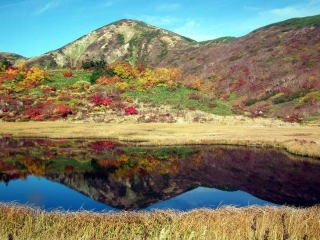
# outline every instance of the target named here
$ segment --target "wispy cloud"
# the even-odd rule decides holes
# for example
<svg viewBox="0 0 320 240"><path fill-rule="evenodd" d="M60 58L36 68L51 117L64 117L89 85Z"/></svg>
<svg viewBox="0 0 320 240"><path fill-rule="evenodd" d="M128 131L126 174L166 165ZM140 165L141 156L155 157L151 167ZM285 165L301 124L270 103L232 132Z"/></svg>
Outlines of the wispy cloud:
<svg viewBox="0 0 320 240"><path fill-rule="evenodd" d="M298 16L301 12L302 11L294 7L284 7L286 8L274 9L273 9L268 12L276 16L283 17L289 17Z"/></svg>
<svg viewBox="0 0 320 240"><path fill-rule="evenodd" d="M319 14L320 12L320 0L309 0L305 2L300 4L287 6L283 8L279 8L270 10L271 11L264 12L261 14L270 14L277 17L284 18L288 18L301 17Z"/></svg>
<svg viewBox="0 0 320 240"><path fill-rule="evenodd" d="M257 11L261 10L261 8L252 6L244 6L243 9L249 11Z"/></svg>
<svg viewBox="0 0 320 240"><path fill-rule="evenodd" d="M182 26L175 28L175 31L178 32L186 32L190 31L195 27L198 25L195 20L187 20Z"/></svg>
<svg viewBox="0 0 320 240"><path fill-rule="evenodd" d="M211 40L219 37L221 37L214 34L203 34L198 30L201 28L201 24L194 20L191 19L187 20L181 25L181 26L174 29L173 31L179 34L190 38L195 40L200 41Z"/></svg>
<svg viewBox="0 0 320 240"><path fill-rule="evenodd" d="M0 6L0 9L3 9L13 7L18 6L22 3L20 2L16 3L13 3Z"/></svg>
<svg viewBox="0 0 320 240"><path fill-rule="evenodd" d="M114 2L110 1L105 2L102 6L105 7L111 7L113 4L114 6Z"/></svg>
<svg viewBox="0 0 320 240"><path fill-rule="evenodd" d="M165 3L167 4L162 4L157 6L156 9L159 11L173 11L178 9L182 6L180 4L176 3Z"/></svg>
<svg viewBox="0 0 320 240"><path fill-rule="evenodd" d="M309 16L316 15L320 13L320 0L301 0L301 2L297 4L290 4L281 8L276 8L265 10L258 10L254 16L245 20L238 24L237 28L238 32L243 34L239 34L236 36L240 36L258 28L265 26L269 24L281 21L292 18Z"/></svg>
<svg viewBox="0 0 320 240"><path fill-rule="evenodd" d="M35 11L35 15L39 15L45 13L43 12L47 12L47 11L56 7L60 4L60 1L56 0L52 0L48 2L43 6Z"/></svg>
<svg viewBox="0 0 320 240"><path fill-rule="evenodd" d="M146 15L142 15L138 16L128 15L128 18L131 18L140 20L153 25L158 26L169 26L174 24L180 21L179 19L174 17L168 16L164 16Z"/></svg>

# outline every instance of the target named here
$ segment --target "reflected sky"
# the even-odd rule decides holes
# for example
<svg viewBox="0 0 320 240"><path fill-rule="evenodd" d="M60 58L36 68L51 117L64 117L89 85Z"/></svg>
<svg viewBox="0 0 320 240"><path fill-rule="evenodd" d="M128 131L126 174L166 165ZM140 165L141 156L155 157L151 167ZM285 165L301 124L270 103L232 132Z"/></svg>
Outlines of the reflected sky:
<svg viewBox="0 0 320 240"><path fill-rule="evenodd" d="M262 200L242 191L238 191L230 192L209 188L203 187L199 187L195 189L168 200L161 202L155 204L145 209L147 210L158 209L176 209L180 210L185 211L197 208L216 208L221 207L225 205L232 205L238 207L243 207L253 205L277 205L266 201Z"/></svg>
<svg viewBox="0 0 320 240"><path fill-rule="evenodd" d="M7 183L0 182L0 202L15 202L21 204L26 204L32 206L39 207L46 210L52 210L57 209L74 211L79 210L106 211L118 211L118 209L106 205L92 199L80 193L61 184L53 182L41 177L28 176L26 180L14 180ZM237 191L231 192L215 189L203 187L199 187L195 189L182 194L178 196L152 205L142 210L143 211L148 211L156 209L172 209L185 211L197 208L216 208L225 205L233 205L239 207L254 205L276 205L266 201L262 200L242 191Z"/></svg>
<svg viewBox="0 0 320 240"><path fill-rule="evenodd" d="M81 209L98 211L107 210L105 211L116 210L111 207L98 202L93 200L88 197L61 184L49 181L44 178L41 178L32 176L28 176L27 180L18 180L10 181L8 184L4 183L0 183L0 202L16 202L20 204L26 204L48 210L58 209L69 210L77 210Z"/></svg>

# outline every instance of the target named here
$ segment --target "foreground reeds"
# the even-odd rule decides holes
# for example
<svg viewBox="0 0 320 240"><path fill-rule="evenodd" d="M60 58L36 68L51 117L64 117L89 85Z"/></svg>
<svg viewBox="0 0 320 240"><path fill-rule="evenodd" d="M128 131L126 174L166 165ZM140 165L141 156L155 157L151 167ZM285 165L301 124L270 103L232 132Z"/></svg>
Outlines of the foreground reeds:
<svg viewBox="0 0 320 240"><path fill-rule="evenodd" d="M138 239L195 239L244 240L249 239L260 240L318 240L320 235L320 207L314 207L303 209L284 207L248 207L244 208L224 207L216 210L202 209L185 212L170 211L105 213L81 212L72 212L66 213L57 211L47 212L27 207L10 205L0 204L0 239L44 239L48 240L59 239Z"/></svg>
<svg viewBox="0 0 320 240"><path fill-rule="evenodd" d="M113 139L117 141L132 141L136 144L145 146L160 145L210 144L224 144L275 147L284 149L291 153L304 156L315 157L320 157L320 127L308 127L295 124L290 124L268 119L254 119L247 122L240 120L229 118L225 121L218 121L214 123L188 123L181 124L149 123L140 124L132 123L118 124L96 123L81 123L57 121L58 122L0 122L0 135L9 135L17 137L37 137L60 138L103 138Z"/></svg>

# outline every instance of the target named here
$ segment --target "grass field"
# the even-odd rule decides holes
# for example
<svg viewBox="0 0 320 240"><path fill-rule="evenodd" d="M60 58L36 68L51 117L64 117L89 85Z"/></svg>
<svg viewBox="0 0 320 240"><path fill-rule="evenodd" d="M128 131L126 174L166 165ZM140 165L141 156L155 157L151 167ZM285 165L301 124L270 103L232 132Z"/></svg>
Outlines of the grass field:
<svg viewBox="0 0 320 240"><path fill-rule="evenodd" d="M126 97L131 97L138 100L138 101L152 103L159 105L168 105L173 107L173 108L182 110L185 109L190 109L199 110L210 113L221 115L232 115L233 113L231 105L221 100L217 99L212 99L208 96L198 91L189 88L178 86L175 91L170 91L165 87L153 87L146 91L139 91L131 90L126 92L121 96ZM213 105L215 107L209 107Z"/></svg>
<svg viewBox="0 0 320 240"><path fill-rule="evenodd" d="M260 121L253 119L252 122L243 122L235 118L231 121L216 120L218 122L207 124L175 124L155 123L133 124L82 123L58 121L52 122L0 122L0 135L11 135L17 137L36 137L59 138L104 138L112 139L124 142L129 141L136 142L137 145L151 146L154 145L174 145L197 144L221 144L246 145L272 147L276 147L284 149L291 153L305 156L320 157L320 128L316 127L306 127L295 124L288 124L278 125L273 121L268 122L265 118Z"/></svg>
<svg viewBox="0 0 320 240"><path fill-rule="evenodd" d="M100 213L84 212L73 212L65 213L57 211L51 212L46 212L27 207L10 205L0 204L0 239L24 240L29 239L63 240L80 239L84 240L115 239L168 239L238 240L317 240L320 235L320 207L315 207L300 209L284 207L279 208L273 207L252 207L240 208L226 207L215 210L201 209L188 212L165 211L145 212Z"/></svg>

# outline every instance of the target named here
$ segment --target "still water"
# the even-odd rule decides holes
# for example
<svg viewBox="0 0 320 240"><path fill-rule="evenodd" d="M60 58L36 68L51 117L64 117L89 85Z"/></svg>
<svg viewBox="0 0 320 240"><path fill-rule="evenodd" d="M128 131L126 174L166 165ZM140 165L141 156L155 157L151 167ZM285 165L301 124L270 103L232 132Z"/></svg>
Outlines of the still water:
<svg viewBox="0 0 320 240"><path fill-rule="evenodd" d="M294 156L282 151L271 149L245 148L221 146L194 146L155 148L144 148L131 145L122 145L115 142L92 140L58 140L36 139L16 139L5 137L0 139L0 202L16 202L20 204L26 204L48 210L56 209L71 210L77 210L81 209L99 211L140 210L165 209L188 210L196 208L215 208L225 205L243 206L254 205L279 205L310 206L320 203L320 160Z"/></svg>

